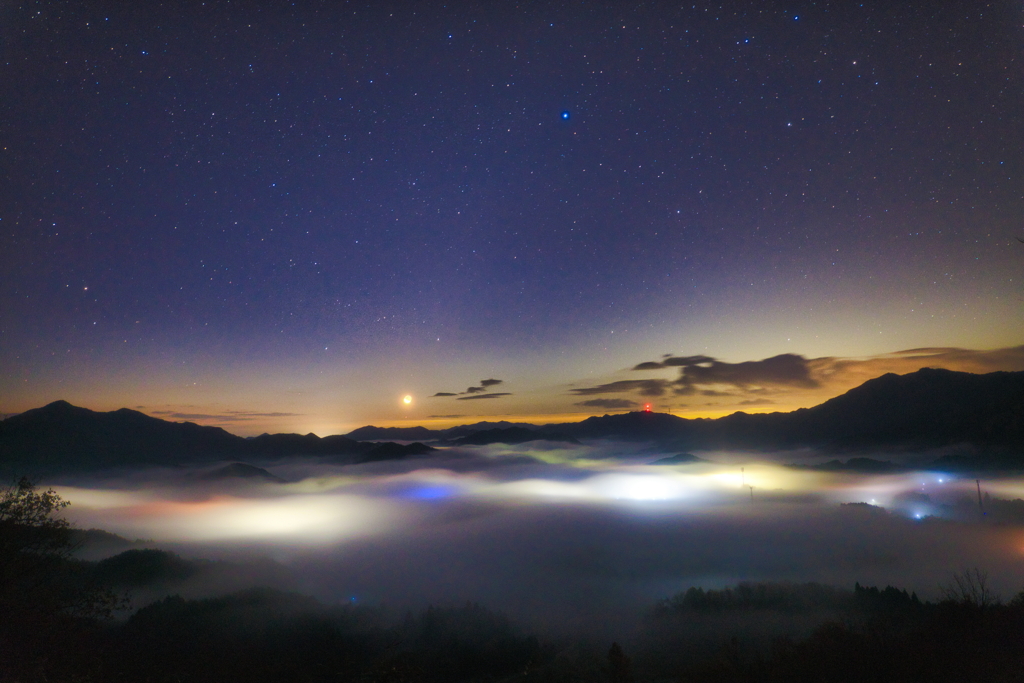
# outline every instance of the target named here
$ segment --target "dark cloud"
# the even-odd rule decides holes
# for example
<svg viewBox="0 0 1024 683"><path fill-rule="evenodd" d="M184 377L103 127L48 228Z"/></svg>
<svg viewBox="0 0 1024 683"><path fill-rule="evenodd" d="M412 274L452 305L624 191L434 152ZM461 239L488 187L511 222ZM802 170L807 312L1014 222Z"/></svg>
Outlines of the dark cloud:
<svg viewBox="0 0 1024 683"><path fill-rule="evenodd" d="M738 363L728 363L713 360L702 364L690 364L683 367L677 384L683 388L713 385L729 385L745 390L752 387L777 386L808 388L815 388L819 386L818 382L812 378L807 360L802 356L794 354L782 354L759 361L749 361Z"/></svg>
<svg viewBox="0 0 1024 683"><path fill-rule="evenodd" d="M958 354L969 353L968 350L956 347L921 347L917 348L903 350L892 353L893 356L910 356L915 357L930 356L952 354Z"/></svg>
<svg viewBox="0 0 1024 683"><path fill-rule="evenodd" d="M775 402L769 399L750 399L739 402L739 405L747 405L751 406L756 405L761 405L774 404Z"/></svg>
<svg viewBox="0 0 1024 683"><path fill-rule="evenodd" d="M176 419L189 420L210 420L231 422L248 420L250 418L234 415L202 414L204 413L188 413L172 412L170 413L161 413L168 417Z"/></svg>
<svg viewBox="0 0 1024 683"><path fill-rule="evenodd" d="M763 360L734 363L722 362L708 356L700 355L680 357L668 357L660 362L644 362L634 366L633 370L650 370L677 367L681 369L678 379L623 380L590 387L575 388L570 391L578 396L634 392L646 397L660 397L671 391L676 395L733 396L729 391L722 391L722 387L732 387L743 392L763 391L767 388L816 388L821 385L812 377L810 363L802 356L794 354L783 354Z"/></svg>
<svg viewBox="0 0 1024 683"><path fill-rule="evenodd" d="M502 397L512 395L511 393L505 392L499 392L495 393L479 394L468 396L463 396L456 399L462 401L466 400L483 399L489 399Z"/></svg>
<svg viewBox="0 0 1024 683"><path fill-rule="evenodd" d="M682 357L669 357L662 362L663 367L682 367L697 366L709 364L716 362L714 358L702 355Z"/></svg>
<svg viewBox="0 0 1024 683"><path fill-rule="evenodd" d="M461 414L452 414L450 415L429 415L427 419L455 419L465 417L465 415Z"/></svg>
<svg viewBox="0 0 1024 683"><path fill-rule="evenodd" d="M209 420L231 422L245 421L258 418L277 417L291 417L303 415L298 413L278 412L272 412L266 413L234 410L219 414L209 413L189 413L167 410L151 410L148 414L158 416L184 420Z"/></svg>
<svg viewBox="0 0 1024 683"><path fill-rule="evenodd" d="M679 367L679 377L674 380L628 380L570 390L577 395L593 395L611 393L633 393L656 397L665 395L686 396L733 397L737 400L813 391L835 395L888 372L903 374L930 367L977 373L1024 370L1024 345L984 351L950 347L918 347L872 357L855 359L827 357L809 359L797 354L783 354L761 360L735 363L724 362L705 355L683 356L664 355L661 360L643 362L632 367L634 371L660 370ZM758 405L745 400L739 405Z"/></svg>
<svg viewBox="0 0 1024 683"><path fill-rule="evenodd" d="M719 361L712 357L701 355L681 357L669 357L659 362L644 362L634 366L633 370L650 370L677 367L681 367L680 376L675 384L685 391L695 386L722 385L731 385L741 389L777 385L806 388L814 388L819 385L812 377L807 359L797 354L783 354L763 360L732 363Z"/></svg>
<svg viewBox="0 0 1024 683"><path fill-rule="evenodd" d="M430 397L449 397L482 394L487 391L489 387L499 385L505 382L499 379L489 378L480 381L480 386L473 386L469 387L463 392L458 393L446 392L438 392ZM494 394L495 397L509 394ZM482 398L486 396L479 396Z"/></svg>
<svg viewBox="0 0 1024 683"><path fill-rule="evenodd" d="M663 396L673 383L668 380L652 379L650 380L623 380L591 387L574 388L569 391L575 394L581 396L611 393L622 393L636 391L643 396L655 397Z"/></svg>
<svg viewBox="0 0 1024 683"><path fill-rule="evenodd" d="M302 415L297 413L278 412L264 413L244 411L228 411L224 413L189 413L164 410L148 411L151 415L180 420L195 421L242 422L259 418L292 417Z"/></svg>
<svg viewBox="0 0 1024 683"><path fill-rule="evenodd" d="M227 411L229 414L250 417L287 417L300 416L303 414L283 412L277 412L263 413L240 411Z"/></svg>
<svg viewBox="0 0 1024 683"><path fill-rule="evenodd" d="M714 358L706 356L700 355L684 357L675 357L667 354L661 362L644 362L637 365L632 368L634 370L651 370L675 367L684 367L708 364L716 362Z"/></svg>
<svg viewBox="0 0 1024 683"><path fill-rule="evenodd" d="M639 404L633 401L625 399L606 399L598 398L576 403L573 405L584 407L593 407L612 410L637 408Z"/></svg>

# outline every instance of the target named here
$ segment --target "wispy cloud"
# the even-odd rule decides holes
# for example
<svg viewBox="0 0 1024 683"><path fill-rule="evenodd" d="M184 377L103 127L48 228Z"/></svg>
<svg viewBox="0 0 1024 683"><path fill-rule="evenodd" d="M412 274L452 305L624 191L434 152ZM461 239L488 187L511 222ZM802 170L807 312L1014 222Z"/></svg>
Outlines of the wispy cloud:
<svg viewBox="0 0 1024 683"><path fill-rule="evenodd" d="M479 386L470 386L465 391L457 393L451 392L437 392L430 397L450 397L463 396L467 398L493 398L510 395L509 393L487 393L489 388L505 383L501 379L488 378L480 381ZM460 401L466 399L456 399Z"/></svg>
<svg viewBox="0 0 1024 683"><path fill-rule="evenodd" d="M192 413L167 410L150 410L148 414L171 419L195 421L241 422L264 418L299 417L302 413L276 412L261 412L230 410L220 413Z"/></svg>
<svg viewBox="0 0 1024 683"><path fill-rule="evenodd" d="M618 398L609 399L597 398L575 403L574 406L600 408L610 410L630 409L639 407L639 403L626 399L616 399Z"/></svg>
<svg viewBox="0 0 1024 683"><path fill-rule="evenodd" d="M571 393L581 396L617 393L638 392L641 396L658 397L664 395L673 384L670 380L653 379L649 380L623 380L590 387L583 387L570 389Z"/></svg>

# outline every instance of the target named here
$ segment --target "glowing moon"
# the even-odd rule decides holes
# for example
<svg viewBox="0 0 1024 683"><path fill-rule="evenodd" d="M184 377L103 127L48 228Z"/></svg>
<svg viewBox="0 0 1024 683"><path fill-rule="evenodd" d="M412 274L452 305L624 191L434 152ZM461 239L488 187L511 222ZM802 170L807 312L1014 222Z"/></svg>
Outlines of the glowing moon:
<svg viewBox="0 0 1024 683"><path fill-rule="evenodd" d="M406 395L402 398L402 402L406 405L410 405L411 404L413 399L411 395Z"/></svg>

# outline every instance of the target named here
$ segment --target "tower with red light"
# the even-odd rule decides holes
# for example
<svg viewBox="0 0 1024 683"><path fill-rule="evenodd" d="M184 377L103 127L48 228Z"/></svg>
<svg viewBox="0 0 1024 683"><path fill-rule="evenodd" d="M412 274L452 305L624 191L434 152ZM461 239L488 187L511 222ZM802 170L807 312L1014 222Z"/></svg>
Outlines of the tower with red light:
<svg viewBox="0 0 1024 683"><path fill-rule="evenodd" d="M645 403L643 407L643 412L649 413L652 412L652 405L649 403Z"/></svg>

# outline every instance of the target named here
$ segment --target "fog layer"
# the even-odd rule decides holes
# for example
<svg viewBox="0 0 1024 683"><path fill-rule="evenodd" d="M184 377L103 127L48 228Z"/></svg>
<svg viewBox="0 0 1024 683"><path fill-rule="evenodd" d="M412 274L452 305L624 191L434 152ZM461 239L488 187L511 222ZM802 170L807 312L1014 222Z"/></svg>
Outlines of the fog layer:
<svg viewBox="0 0 1024 683"><path fill-rule="evenodd" d="M647 464L671 454L644 452L618 444L569 447L535 444L447 450L429 458L354 466L318 462L256 463L286 481L280 484L236 477L210 477L210 471L153 470L68 482L55 488L71 503L67 516L79 527L103 529L193 557L237 559L266 556L289 569L294 588L331 602L381 603L400 608L477 601L548 632L618 632L657 600L694 586L719 587L745 580L812 581L841 586L894 584L933 598L952 574L974 566L988 573L994 589L1007 597L1024 588L1024 526L1013 504L978 501L977 483L936 471L875 475L800 470L738 454L703 455L716 461L667 466ZM983 493L1001 499L1020 498L1024 479L1005 477L981 481Z"/></svg>

